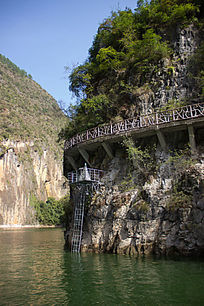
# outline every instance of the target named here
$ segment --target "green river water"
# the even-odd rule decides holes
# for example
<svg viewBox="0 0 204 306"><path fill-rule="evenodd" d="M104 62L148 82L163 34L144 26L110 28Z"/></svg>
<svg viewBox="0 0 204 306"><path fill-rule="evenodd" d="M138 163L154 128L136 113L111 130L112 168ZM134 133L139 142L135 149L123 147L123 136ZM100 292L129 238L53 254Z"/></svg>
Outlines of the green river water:
<svg viewBox="0 0 204 306"><path fill-rule="evenodd" d="M127 256L120 256L109 254L83 254L79 255L64 251L63 229L9 229L5 230L0 229L0 305L123 305L204 305L204 261L194 259L156 259L152 257L135 258Z"/></svg>

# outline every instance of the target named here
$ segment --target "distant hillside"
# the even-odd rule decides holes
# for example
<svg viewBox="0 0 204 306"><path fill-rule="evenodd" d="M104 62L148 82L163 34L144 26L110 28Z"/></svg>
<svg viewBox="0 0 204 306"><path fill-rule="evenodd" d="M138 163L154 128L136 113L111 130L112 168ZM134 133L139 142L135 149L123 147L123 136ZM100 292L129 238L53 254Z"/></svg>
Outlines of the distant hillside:
<svg viewBox="0 0 204 306"><path fill-rule="evenodd" d="M25 71L20 69L8 59L2 55L0 55L0 114L1 112L0 121L0 140L6 139L15 140L22 140L27 141L33 139L38 150L43 146L45 147L49 146L56 154L59 148L59 144L56 146L58 142L58 134L67 121L67 118L60 109L57 103L52 96L47 93L40 85L33 81L31 75L27 75Z"/></svg>
<svg viewBox="0 0 204 306"><path fill-rule="evenodd" d="M60 210L61 204L56 200L60 200L68 194L69 190L66 179L63 174L63 142L59 140L59 134L68 120L59 107L56 101L43 89L25 71L20 69L8 59L0 55L0 158L0 225L14 225L37 224L42 221L41 208L45 206L46 212L43 221L45 223L55 222L53 216L57 215ZM54 208L54 215L52 210L52 221L45 219L49 214L47 208L51 202L50 210ZM44 203L48 200L48 204Z"/></svg>

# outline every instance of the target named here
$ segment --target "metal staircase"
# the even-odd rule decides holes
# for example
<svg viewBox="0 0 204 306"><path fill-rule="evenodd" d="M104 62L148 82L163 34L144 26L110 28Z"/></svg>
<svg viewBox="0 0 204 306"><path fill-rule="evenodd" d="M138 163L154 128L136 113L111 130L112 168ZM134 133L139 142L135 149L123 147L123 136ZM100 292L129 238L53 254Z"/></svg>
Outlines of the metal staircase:
<svg viewBox="0 0 204 306"><path fill-rule="evenodd" d="M68 177L71 188L71 196L73 197L74 205L74 216L72 233L71 244L71 251L79 253L80 251L83 232L84 208L87 201L89 199L93 192L98 190L101 184L100 180L103 174L103 170L93 169L87 168L86 163L83 168L80 168L75 172L68 173Z"/></svg>
<svg viewBox="0 0 204 306"><path fill-rule="evenodd" d="M79 253L80 251L82 235L83 223L84 214L85 196L87 196L83 193L83 189L79 191L80 193L78 198L76 195L75 200L77 200L73 202L75 202L74 221L72 237L71 244L71 251Z"/></svg>

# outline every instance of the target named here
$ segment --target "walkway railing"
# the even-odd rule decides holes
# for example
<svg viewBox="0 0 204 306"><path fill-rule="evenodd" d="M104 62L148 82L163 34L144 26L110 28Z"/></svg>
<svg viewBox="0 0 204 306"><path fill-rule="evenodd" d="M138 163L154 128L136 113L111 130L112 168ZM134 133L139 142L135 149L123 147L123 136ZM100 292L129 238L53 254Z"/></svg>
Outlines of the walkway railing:
<svg viewBox="0 0 204 306"><path fill-rule="evenodd" d="M93 128L86 131L78 134L74 136L65 142L65 150L73 147L78 144L84 143L92 140L106 136L111 136L122 134L131 131L149 127L163 124L182 120L193 119L204 116L204 103L198 103L200 104L189 105L181 107L176 109L170 110L166 110L162 112L156 112L148 115L140 116L134 118L126 119L117 123L113 123Z"/></svg>
<svg viewBox="0 0 204 306"><path fill-rule="evenodd" d="M104 171L102 170L90 168L88 168L82 167L84 168L79 168L77 171L69 172L67 178L68 176L69 183L75 183L85 181L96 182L100 182L102 177L104 173Z"/></svg>

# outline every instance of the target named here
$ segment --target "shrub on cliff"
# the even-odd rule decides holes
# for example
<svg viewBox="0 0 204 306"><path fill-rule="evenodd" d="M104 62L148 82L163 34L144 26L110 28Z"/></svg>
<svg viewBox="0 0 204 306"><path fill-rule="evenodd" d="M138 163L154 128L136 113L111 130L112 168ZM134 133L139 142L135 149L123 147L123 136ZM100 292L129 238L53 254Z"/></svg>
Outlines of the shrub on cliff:
<svg viewBox="0 0 204 306"><path fill-rule="evenodd" d="M192 206L193 197L190 195L188 195L181 191L174 191L176 192L172 193L170 197L167 201L167 206L168 210L169 210L173 212L177 210L178 209L183 208L187 208Z"/></svg>
<svg viewBox="0 0 204 306"><path fill-rule="evenodd" d="M65 223L66 219L66 214L70 212L69 205L69 201L68 196L65 197L59 200L50 197L46 202L40 201L34 196L32 196L31 199L31 206L33 206L36 212L36 218L39 223L45 225L61 225Z"/></svg>
<svg viewBox="0 0 204 306"><path fill-rule="evenodd" d="M130 138L125 138L123 141L123 146L124 146L127 153L127 156L133 167L135 174L138 178L137 179L138 185L143 185L144 181L148 180L149 176L154 174L156 171L158 166L155 161L155 146L142 148L142 147L136 145L133 139L129 137Z"/></svg>

